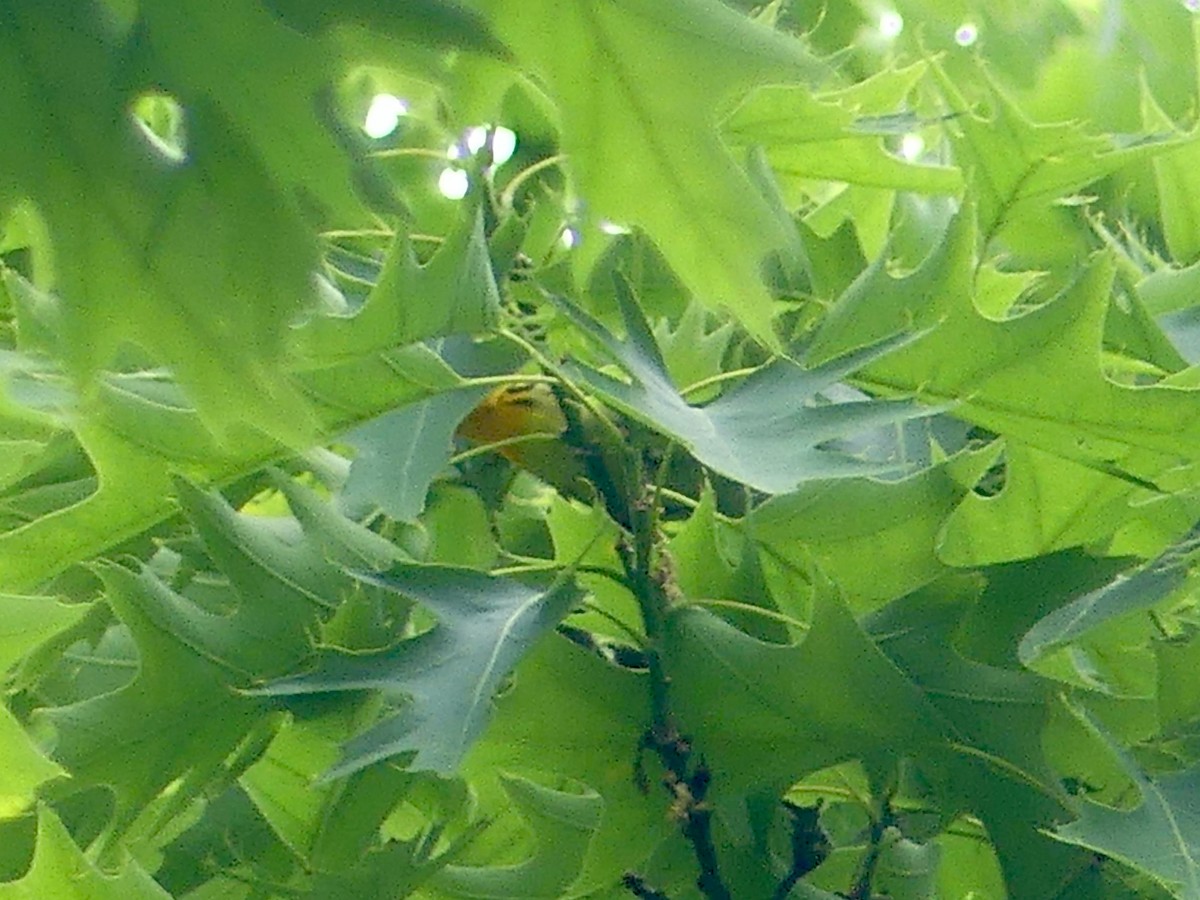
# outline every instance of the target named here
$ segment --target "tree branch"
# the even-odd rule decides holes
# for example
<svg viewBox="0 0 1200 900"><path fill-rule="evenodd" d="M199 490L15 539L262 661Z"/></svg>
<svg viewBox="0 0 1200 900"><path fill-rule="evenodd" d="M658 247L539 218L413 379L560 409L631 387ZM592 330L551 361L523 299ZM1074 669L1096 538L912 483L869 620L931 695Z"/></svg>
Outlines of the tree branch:
<svg viewBox="0 0 1200 900"><path fill-rule="evenodd" d="M891 806L891 797L890 793L881 797L879 813L872 818L867 851L860 866L857 877L847 896L847 900L871 900L873 883L882 849L882 844L887 828L893 824L893 816Z"/></svg>
<svg viewBox="0 0 1200 900"><path fill-rule="evenodd" d="M634 896L643 900L671 900L666 894L651 888L640 875L631 872L625 874L622 879L622 886L631 892Z"/></svg>
<svg viewBox="0 0 1200 900"><path fill-rule="evenodd" d="M823 805L820 801L814 806L800 806L784 800L783 804L791 820L790 835L791 839L792 861L790 869L780 882L772 896L772 900L784 900L803 876L818 867L829 855L830 844L820 824L820 813Z"/></svg>

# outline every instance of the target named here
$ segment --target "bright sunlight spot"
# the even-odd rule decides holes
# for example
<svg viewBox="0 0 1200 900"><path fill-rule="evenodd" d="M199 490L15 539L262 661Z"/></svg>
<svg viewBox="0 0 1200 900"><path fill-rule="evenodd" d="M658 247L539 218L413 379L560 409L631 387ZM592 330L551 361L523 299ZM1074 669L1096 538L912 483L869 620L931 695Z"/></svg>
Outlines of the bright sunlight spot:
<svg viewBox="0 0 1200 900"><path fill-rule="evenodd" d="M408 111L408 107L404 100L390 94L378 94L372 99L363 124L363 130L371 139L379 139L387 136L396 130L400 120Z"/></svg>
<svg viewBox="0 0 1200 900"><path fill-rule="evenodd" d="M465 145L470 154L474 155L484 148L487 142L487 136L488 130L486 126L475 126L468 130L465 137Z"/></svg>
<svg viewBox="0 0 1200 900"><path fill-rule="evenodd" d="M466 196L469 188L469 178L466 172L460 169L449 167L442 170L438 180L438 188L441 194L449 199L458 200Z"/></svg>
<svg viewBox="0 0 1200 900"><path fill-rule="evenodd" d="M493 130L492 141L492 151L493 163L498 166L508 161L515 153L517 142L516 133L503 126L498 126Z"/></svg>
<svg viewBox="0 0 1200 900"><path fill-rule="evenodd" d="M578 232L571 228L565 228L562 233L560 239L561 244L568 250L574 247L578 244L579 237Z"/></svg>
<svg viewBox="0 0 1200 900"><path fill-rule="evenodd" d="M602 220L598 225L600 231L609 235L618 235L631 233L629 228L607 220Z"/></svg>
<svg viewBox="0 0 1200 900"><path fill-rule="evenodd" d="M516 147L516 135L512 130L502 126L491 128L487 126L475 126L467 131L463 142L468 152L473 155L479 153L488 144L489 130L491 134L491 148L492 164L498 166L508 161L514 154Z"/></svg>
<svg viewBox="0 0 1200 900"><path fill-rule="evenodd" d="M878 31L885 39L893 39L897 37L902 33L904 26L904 21L902 16L898 12L891 10L881 14L878 24Z"/></svg>
<svg viewBox="0 0 1200 900"><path fill-rule="evenodd" d="M1196 12L1200 11L1200 0L1184 0L1183 4L1186 9L1192 12Z"/></svg>
<svg viewBox="0 0 1200 900"><path fill-rule="evenodd" d="M185 117L182 108L173 96L157 92L149 92L138 97L131 105L130 110L134 122L154 150L173 163L182 162L186 157Z"/></svg>
<svg viewBox="0 0 1200 900"><path fill-rule="evenodd" d="M899 150L900 156L909 161L914 161L919 158L925 148L925 141L921 135L914 133L908 133L901 138Z"/></svg>
<svg viewBox="0 0 1200 900"><path fill-rule="evenodd" d="M974 44L978 38L978 28L976 24L972 22L965 22L956 29L954 36L955 43L961 47L968 47Z"/></svg>

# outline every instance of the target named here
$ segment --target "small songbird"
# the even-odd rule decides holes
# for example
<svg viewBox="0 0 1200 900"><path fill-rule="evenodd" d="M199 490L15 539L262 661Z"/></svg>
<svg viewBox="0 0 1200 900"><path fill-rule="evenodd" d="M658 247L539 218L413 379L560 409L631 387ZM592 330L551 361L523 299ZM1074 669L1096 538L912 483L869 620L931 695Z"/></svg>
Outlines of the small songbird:
<svg viewBox="0 0 1200 900"><path fill-rule="evenodd" d="M544 382L521 382L502 386L489 393L459 425L456 434L474 445L486 445L520 438L520 440L498 446L496 452L515 465L532 473L566 496L587 499L594 493L588 488L587 466L581 452L565 440L569 425L567 418L552 388Z"/></svg>

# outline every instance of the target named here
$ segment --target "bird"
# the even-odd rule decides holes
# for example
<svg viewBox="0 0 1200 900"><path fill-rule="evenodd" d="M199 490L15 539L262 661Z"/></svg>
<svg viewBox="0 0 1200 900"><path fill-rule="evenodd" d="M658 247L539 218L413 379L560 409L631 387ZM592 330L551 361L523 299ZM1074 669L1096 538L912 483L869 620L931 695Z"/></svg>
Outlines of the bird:
<svg viewBox="0 0 1200 900"><path fill-rule="evenodd" d="M457 427L456 436L475 446L496 445L495 452L513 464L535 475L565 496L580 498L587 496L588 470L583 454L566 440L570 424L561 404L552 387L544 382L515 382L500 386L485 396Z"/></svg>

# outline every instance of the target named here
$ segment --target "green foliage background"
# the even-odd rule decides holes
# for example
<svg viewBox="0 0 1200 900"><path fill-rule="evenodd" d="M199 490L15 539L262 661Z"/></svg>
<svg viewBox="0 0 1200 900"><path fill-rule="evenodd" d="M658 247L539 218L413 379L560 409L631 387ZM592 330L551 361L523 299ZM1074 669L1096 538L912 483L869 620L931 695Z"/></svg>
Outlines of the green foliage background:
<svg viewBox="0 0 1200 900"><path fill-rule="evenodd" d="M1200 627L1194 571L1200 506L1200 184L1198 19L1174 0L724 4L715 0L229 0L0 0L0 669L0 900L8 898L831 898L1200 898ZM493 387L532 378L551 384L568 409L590 407L593 486L570 497L453 437L458 423ZM377 94L402 96L408 108L390 135L369 139L359 126ZM447 168L470 183L461 201L437 189ZM702 782L672 781L669 743ZM499 125L517 134L515 155L499 160ZM586 457L574 420L561 448Z"/></svg>

